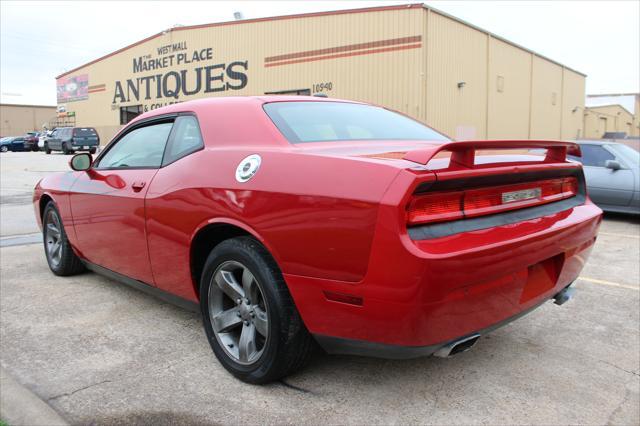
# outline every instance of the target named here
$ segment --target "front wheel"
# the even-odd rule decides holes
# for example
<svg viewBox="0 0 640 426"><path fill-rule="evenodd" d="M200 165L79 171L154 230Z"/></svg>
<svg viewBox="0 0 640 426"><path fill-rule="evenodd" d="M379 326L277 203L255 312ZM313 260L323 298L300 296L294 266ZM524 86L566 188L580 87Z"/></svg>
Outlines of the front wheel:
<svg viewBox="0 0 640 426"><path fill-rule="evenodd" d="M54 203L50 201L45 208L43 216L43 236L46 259L51 270L55 275L64 276L74 275L83 271L84 266L74 252L69 242L57 209Z"/></svg>
<svg viewBox="0 0 640 426"><path fill-rule="evenodd" d="M98 150L94 147L89 150L90 154L94 155L97 151Z"/></svg>
<svg viewBox="0 0 640 426"><path fill-rule="evenodd" d="M8 147L6 146L1 146L0 148L0 152L8 152Z"/></svg>
<svg viewBox="0 0 640 426"><path fill-rule="evenodd" d="M255 239L248 237L239 237L224 241L214 248L206 261L200 284L200 300L205 332L215 355L224 367L239 379L249 383L260 384L279 379L302 367L310 358L315 347L315 342L302 322L277 265L266 249Z"/></svg>

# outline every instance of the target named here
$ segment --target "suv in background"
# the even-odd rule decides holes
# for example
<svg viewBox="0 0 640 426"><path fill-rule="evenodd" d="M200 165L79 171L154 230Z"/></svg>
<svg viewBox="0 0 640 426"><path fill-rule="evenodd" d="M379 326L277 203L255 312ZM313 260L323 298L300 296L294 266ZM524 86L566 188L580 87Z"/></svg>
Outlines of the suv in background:
<svg viewBox="0 0 640 426"><path fill-rule="evenodd" d="M46 153L49 154L53 151L61 151L65 154L70 154L79 151L86 151L95 154L99 145L99 137L94 128L88 127L59 127L46 139L44 148Z"/></svg>
<svg viewBox="0 0 640 426"><path fill-rule="evenodd" d="M28 132L23 136L25 143L24 141L24 146L25 150L30 151L39 151L38 144L38 142L40 134L39 132Z"/></svg>

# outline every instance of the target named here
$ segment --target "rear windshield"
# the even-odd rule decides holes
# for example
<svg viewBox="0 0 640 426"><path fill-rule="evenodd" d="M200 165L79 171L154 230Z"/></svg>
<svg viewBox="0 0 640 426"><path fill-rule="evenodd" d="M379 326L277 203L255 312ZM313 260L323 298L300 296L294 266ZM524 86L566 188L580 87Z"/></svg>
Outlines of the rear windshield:
<svg viewBox="0 0 640 426"><path fill-rule="evenodd" d="M292 143L320 142L325 141L378 140L415 140L450 141L447 137L416 121L404 116L379 107L368 105L337 102L272 102L264 105L264 110L288 141Z"/></svg>
<svg viewBox="0 0 640 426"><path fill-rule="evenodd" d="M95 129L91 128L76 128L73 133L75 137L86 137L97 136Z"/></svg>

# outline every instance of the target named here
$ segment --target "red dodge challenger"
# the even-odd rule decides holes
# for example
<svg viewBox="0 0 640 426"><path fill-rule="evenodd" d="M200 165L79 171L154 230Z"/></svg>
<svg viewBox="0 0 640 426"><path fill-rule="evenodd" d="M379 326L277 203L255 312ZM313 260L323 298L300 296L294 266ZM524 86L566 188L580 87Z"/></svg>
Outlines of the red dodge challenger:
<svg viewBox="0 0 640 426"><path fill-rule="evenodd" d="M567 152L580 155L576 144L556 141L452 141L437 131L398 113L367 104L314 97L265 97L210 98L177 104L143 114L122 129L96 159L84 152L71 159L71 172L49 176L36 185L33 201L38 222L42 225L46 258L54 275L68 276L88 269L201 310L206 335L217 358L232 374L249 383L264 383L284 376L303 366L317 343L328 352L402 359L432 354L444 357L469 349L480 336L525 314L551 298L560 305L571 297L572 288L593 246L603 212L588 200L581 165L566 159Z"/></svg>

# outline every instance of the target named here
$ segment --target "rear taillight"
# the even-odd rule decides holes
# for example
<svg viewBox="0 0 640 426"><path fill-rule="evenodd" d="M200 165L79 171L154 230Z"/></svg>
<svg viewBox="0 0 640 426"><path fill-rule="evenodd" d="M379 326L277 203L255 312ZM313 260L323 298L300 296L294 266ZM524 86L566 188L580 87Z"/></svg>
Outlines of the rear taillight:
<svg viewBox="0 0 640 426"><path fill-rule="evenodd" d="M437 192L415 196L408 206L407 219L409 225L447 221L480 216L544 204L572 197L578 194L578 183L576 177L567 177L516 184L451 192Z"/></svg>

